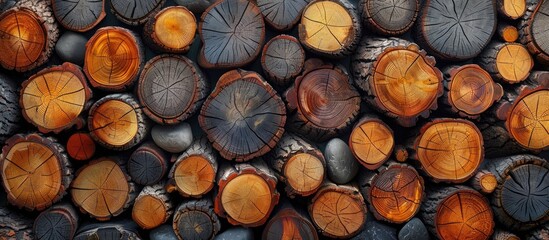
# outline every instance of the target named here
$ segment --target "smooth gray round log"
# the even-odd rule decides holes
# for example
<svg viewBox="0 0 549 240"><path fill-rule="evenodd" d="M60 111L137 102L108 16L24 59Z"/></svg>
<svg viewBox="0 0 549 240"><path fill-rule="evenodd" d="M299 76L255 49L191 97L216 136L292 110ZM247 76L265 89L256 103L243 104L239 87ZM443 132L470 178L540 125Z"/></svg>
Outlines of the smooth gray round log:
<svg viewBox="0 0 549 240"><path fill-rule="evenodd" d="M84 62L85 53L86 47L85 47L88 40L87 38L80 34L68 31L61 36L55 46L55 50L58 56L64 61L73 63L78 65L83 66Z"/></svg>
<svg viewBox="0 0 549 240"><path fill-rule="evenodd" d="M182 152L188 148L191 144L193 140L193 135L191 127L188 123L184 122L176 125L155 125L152 129L151 134L152 138L156 145L165 150L171 153L177 153Z"/></svg>
<svg viewBox="0 0 549 240"><path fill-rule="evenodd" d="M233 228L227 229L227 230L220 234L215 237L214 240L255 240L253 232L250 228L236 227Z"/></svg>
<svg viewBox="0 0 549 240"><path fill-rule="evenodd" d="M397 240L397 229L391 226L372 220L366 222L363 230L356 236L351 239L352 240L376 239L391 240ZM368 217L373 217L372 215Z"/></svg>
<svg viewBox="0 0 549 240"><path fill-rule="evenodd" d="M403 226L398 235L398 240L415 240L417 239L428 240L430 239L428 231L425 226L423 222L418 218L413 218Z"/></svg>
<svg viewBox="0 0 549 240"><path fill-rule="evenodd" d="M350 181L355 177L358 172L359 164L353 155L348 145L342 140L338 138L334 138L329 141L324 151L324 156L326 161L328 177L335 183L340 184L344 184Z"/></svg>
<svg viewBox="0 0 549 240"><path fill-rule="evenodd" d="M149 235L149 239L152 240L178 240L178 239L171 225L162 225L150 231Z"/></svg>

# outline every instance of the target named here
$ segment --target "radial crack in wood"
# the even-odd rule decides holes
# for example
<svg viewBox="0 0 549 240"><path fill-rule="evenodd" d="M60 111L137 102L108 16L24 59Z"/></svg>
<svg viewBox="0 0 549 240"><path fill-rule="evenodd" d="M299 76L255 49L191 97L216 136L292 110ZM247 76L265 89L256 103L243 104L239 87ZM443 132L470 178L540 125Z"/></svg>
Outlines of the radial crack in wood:
<svg viewBox="0 0 549 240"><path fill-rule="evenodd" d="M280 35L273 38L264 46L261 58L261 65L264 72L275 85L284 86L288 85L302 70L305 60L305 52L297 39L288 35Z"/></svg>
<svg viewBox="0 0 549 240"><path fill-rule="evenodd" d="M131 25L140 25L146 22L150 16L152 16L160 10L164 4L166 0L110 0L111 4L111 9L114 15L121 21L126 24Z"/></svg>
<svg viewBox="0 0 549 240"><path fill-rule="evenodd" d="M500 16L513 20L517 19L523 16L525 13L527 9L527 5L526 0L500 0L495 2L497 2L497 4L498 10L500 14Z"/></svg>
<svg viewBox="0 0 549 240"><path fill-rule="evenodd" d="M393 36L402 34L410 29L416 20L420 6L418 0L381 1L377 0L361 0L359 3L359 10L361 14L363 24L371 30L379 34Z"/></svg>
<svg viewBox="0 0 549 240"><path fill-rule="evenodd" d="M217 216L214 212L212 201L208 198L204 198L199 200L186 200L179 205L173 219L173 228L179 240L188 239L214 239L215 235L220 231L221 225Z"/></svg>
<svg viewBox="0 0 549 240"><path fill-rule="evenodd" d="M384 163L392 154L395 144L394 135L392 129L379 118L371 116L365 116L360 119L353 129L349 138L349 146L353 154L365 168L372 170L376 169Z"/></svg>
<svg viewBox="0 0 549 240"><path fill-rule="evenodd" d="M522 18L519 24L520 42L526 45L530 53L541 63L545 65L549 65L549 30L546 25L549 21L549 1L545 0L539 1L529 1L526 14Z"/></svg>
<svg viewBox="0 0 549 240"><path fill-rule="evenodd" d="M258 6L262 12L266 22L271 26L277 30L282 31L290 30L300 19L303 10L310 0L256 0Z"/></svg>
<svg viewBox="0 0 549 240"><path fill-rule="evenodd" d="M517 97L509 111L505 125L510 135L510 137L523 147L531 150L540 151L549 148L549 105L547 104L549 100L549 89L545 88L539 88L532 91L525 91Z"/></svg>
<svg viewBox="0 0 549 240"><path fill-rule="evenodd" d="M52 7L54 15L58 22L65 28L72 31L85 32L91 30L105 18L106 14L104 8L105 0L81 0L77 1L65 0L52 0Z"/></svg>

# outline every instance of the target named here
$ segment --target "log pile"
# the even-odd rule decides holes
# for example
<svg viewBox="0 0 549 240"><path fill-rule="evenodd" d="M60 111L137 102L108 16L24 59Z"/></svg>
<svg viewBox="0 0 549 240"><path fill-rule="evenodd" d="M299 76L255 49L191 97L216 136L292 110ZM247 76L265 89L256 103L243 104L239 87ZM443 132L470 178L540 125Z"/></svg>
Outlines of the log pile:
<svg viewBox="0 0 549 240"><path fill-rule="evenodd" d="M0 184L0 239L144 239L161 240L204 239L232 240L325 239L496 239L549 239L549 0L170 0L0 0Z"/></svg>

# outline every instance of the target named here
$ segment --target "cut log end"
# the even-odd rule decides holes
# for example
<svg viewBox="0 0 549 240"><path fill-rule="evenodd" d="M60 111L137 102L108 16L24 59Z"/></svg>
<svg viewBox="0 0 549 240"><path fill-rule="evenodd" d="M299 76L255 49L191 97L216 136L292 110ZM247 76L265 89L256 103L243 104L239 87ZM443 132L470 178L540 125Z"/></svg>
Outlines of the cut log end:
<svg viewBox="0 0 549 240"><path fill-rule="evenodd" d="M549 2L545 1L537 1L539 2L532 1L532 4L529 4L526 14L523 17L519 25L520 37L520 41L527 46L531 54L541 63L545 65L549 65L549 40L548 42L549 32L546 27L546 23L549 19Z"/></svg>
<svg viewBox="0 0 549 240"><path fill-rule="evenodd" d="M162 180L165 175L167 171L168 165L168 161L170 156L154 144L150 143L145 143L134 151L130 157L127 163L127 167L128 173L133 181L138 184L145 186L155 184Z"/></svg>
<svg viewBox="0 0 549 240"><path fill-rule="evenodd" d="M424 188L423 181L415 169L405 165L393 165L381 171L372 181L370 188L368 201L370 202L372 211L377 219L384 220L389 222L398 224L408 222L419 210L421 201L423 197L423 190Z"/></svg>
<svg viewBox="0 0 549 240"><path fill-rule="evenodd" d="M76 211L71 205L67 204L61 204L53 207L43 212L36 218L34 222L33 229L36 239L40 240L57 239L73 239L78 226L78 216Z"/></svg>
<svg viewBox="0 0 549 240"><path fill-rule="evenodd" d="M359 121L351 133L349 141L349 146L354 155L364 167L373 170L377 168L381 165L391 156L394 146L394 138L392 130L381 120L373 118L366 118Z"/></svg>
<svg viewBox="0 0 549 240"><path fill-rule="evenodd" d="M322 183L324 179L324 174L325 170L323 162L318 158L311 154L304 153L300 153L293 156L285 163L283 173L286 180L292 189L299 193L310 193L319 188Z"/></svg>
<svg viewBox="0 0 549 240"><path fill-rule="evenodd" d="M85 0L83 1L57 0L52 1L52 9L55 17L60 24L65 28L72 31L85 32L92 29L104 19L106 15L104 8L104 1Z"/></svg>
<svg viewBox="0 0 549 240"><path fill-rule="evenodd" d="M199 121L201 127L206 133L208 138L224 158L239 161L246 161L265 154L273 148L282 136L286 119L286 111L284 103L273 88L257 73L240 70L233 70L221 76L214 91L205 101L200 112Z"/></svg>
<svg viewBox="0 0 549 240"><path fill-rule="evenodd" d="M242 174L233 179L223 188L223 192L221 192L221 203L224 209L233 220L243 224L253 224L266 219L272 207L272 194L268 183L264 179L257 175L251 174Z"/></svg>
<svg viewBox="0 0 549 240"><path fill-rule="evenodd" d="M93 87L113 91L118 91L123 90L133 84L138 75L139 70L143 63L144 53L139 39L129 30L119 27L105 27L96 31L96 32L86 44L86 50L84 62L84 70L88 79Z"/></svg>
<svg viewBox="0 0 549 240"><path fill-rule="evenodd" d="M359 4L359 9L362 13L362 19L364 24L370 29L382 35L398 35L402 34L410 29L414 23L418 14L419 8L419 2L416 0L394 1L361 0Z"/></svg>
<svg viewBox="0 0 549 240"><path fill-rule="evenodd" d="M89 133L85 133L76 133L71 135L68 140L67 145L67 151L70 157L76 160L82 161L91 159L95 153L96 148L95 143L91 137Z"/></svg>
<svg viewBox="0 0 549 240"><path fill-rule="evenodd" d="M107 158L102 158L91 162L80 169L71 185L71 195L74 204L80 208L82 212L86 213L99 220L107 220L114 216L118 215L124 211L129 202L133 201L132 193L134 185L129 182L127 177L120 166L114 160Z"/></svg>
<svg viewBox="0 0 549 240"><path fill-rule="evenodd" d="M314 226L306 215L302 214L294 209L293 207L289 206L280 209L271 219L265 226L265 229L263 230L262 239L269 240L279 240L292 239L299 240L303 239L310 240L318 240L317 232Z"/></svg>
<svg viewBox="0 0 549 240"><path fill-rule="evenodd" d="M145 195L134 202L132 213L132 217L139 226L144 229L151 229L156 227L160 225L166 221L167 215L166 211L168 210L162 200L150 195Z"/></svg>
<svg viewBox="0 0 549 240"><path fill-rule="evenodd" d="M251 62L258 56L261 51L265 35L265 26L261 11L255 4L249 1L241 0L224 0L222 1L217 1L204 12L199 23L199 32L203 44L198 57L198 61L201 66L207 68L234 68L243 66Z"/></svg>
<svg viewBox="0 0 549 240"><path fill-rule="evenodd" d="M513 42L517 41L519 37L519 33L517 28L515 26L511 25L503 24L504 23L498 25L498 27L497 32L501 40L505 41L506 42Z"/></svg>
<svg viewBox="0 0 549 240"><path fill-rule="evenodd" d="M182 194L186 196L200 196L210 191L214 185L216 172L210 161L201 156L193 155L178 162L175 168L173 175L177 187Z"/></svg>
<svg viewBox="0 0 549 240"><path fill-rule="evenodd" d="M82 125L82 119L79 117L86 107L87 103L92 98L92 93L87 85L85 77L80 68L76 65L69 63L45 69L32 76L27 80L22 83L20 104L24 110L23 115L27 121L33 124L43 133L54 132L58 133L75 125Z"/></svg>
<svg viewBox="0 0 549 240"><path fill-rule="evenodd" d="M364 200L356 188L348 186L338 186L330 185L320 189L312 200L309 206L309 213L314 223L324 236L335 238L347 238L355 235L362 229L366 218L366 209Z"/></svg>
<svg viewBox="0 0 549 240"><path fill-rule="evenodd" d="M484 157L483 146L483 139L480 130L472 123L466 120L456 119L439 119L425 125L421 130L421 134L416 140L415 145L416 157L420 162L424 171L436 181L445 181L457 183L463 182L470 178L479 166Z"/></svg>
<svg viewBox="0 0 549 240"><path fill-rule="evenodd" d="M497 1L498 10L500 14L506 18L513 20L517 19L521 17L525 14L527 7L527 5L526 0L500 0L502 1Z"/></svg>
<svg viewBox="0 0 549 240"><path fill-rule="evenodd" d="M361 29L354 7L350 8L340 0L322 0L309 3L304 9L299 26L299 37L302 44L314 52L322 55L331 56L343 56L349 53L354 48L361 34Z"/></svg>
<svg viewBox="0 0 549 240"><path fill-rule="evenodd" d="M114 15L121 21L126 24L133 25L140 25L146 22L150 16L152 16L160 10L164 4L166 0L111 0L111 8Z"/></svg>
<svg viewBox="0 0 549 240"><path fill-rule="evenodd" d="M549 147L549 131L546 130L547 122L549 118L546 114L549 109L549 105L544 103L549 102L549 90L544 88L538 88L537 90L524 92L524 94L517 99L515 101L507 117L506 125L511 137L517 141L522 147L532 150L540 151Z"/></svg>
<svg viewBox="0 0 549 240"><path fill-rule="evenodd" d="M218 217L214 213L212 204L210 200L203 199L201 200L196 200L184 201L178 208L174 216L173 224L173 228L176 234L179 239L213 239L220 229L220 223Z"/></svg>
<svg viewBox="0 0 549 240"><path fill-rule="evenodd" d="M188 51L194 39L198 27L196 21L194 14L186 8L181 6L176 6L174 7L168 7L162 10L153 18L148 21L144 31L145 38L149 40L153 47L165 52L178 53L184 53Z"/></svg>
<svg viewBox="0 0 549 240"><path fill-rule="evenodd" d="M449 71L448 84L445 85L448 91L445 97L452 108L453 111L458 113L461 115L473 118L486 111L495 102L501 99L504 92L502 86L494 82L489 74L479 66L474 64L469 64L458 67L451 68Z"/></svg>
<svg viewBox="0 0 549 240"><path fill-rule="evenodd" d="M30 134L28 135L16 135L7 140L5 145L2 150L3 155L0 159L2 182L7 195L8 201L15 206L29 210L43 210L59 200L64 195L69 183L72 178L72 172L67 158L61 146L49 138L45 138L36 134Z"/></svg>
<svg viewBox="0 0 549 240"><path fill-rule="evenodd" d="M533 60L529 53L525 47L519 44L507 44L499 50L496 59L496 65L503 80L512 83L520 82L526 79L534 65Z"/></svg>
<svg viewBox="0 0 549 240"><path fill-rule="evenodd" d="M111 94L97 101L90 110L88 121L88 126L92 138L105 147L113 149L125 150L134 146L142 140L146 134L148 129L145 121L145 117L139 105L131 95L125 94Z"/></svg>
<svg viewBox="0 0 549 240"><path fill-rule="evenodd" d="M284 86L291 82L293 78L297 76L301 71L303 67L305 59L305 52L296 38L286 35L280 35L270 40L264 47L261 60L262 68L272 81L277 85Z"/></svg>
<svg viewBox="0 0 549 240"><path fill-rule="evenodd" d="M482 193L489 194L493 192L496 188L498 183L495 175L494 174L487 171L479 171L474 177L472 180L472 185L474 189Z"/></svg>
<svg viewBox="0 0 549 240"><path fill-rule="evenodd" d="M406 162L409 157L409 153L405 146L400 145L396 145L393 152L394 158L395 160L399 162Z"/></svg>
<svg viewBox="0 0 549 240"><path fill-rule="evenodd" d="M277 30L282 31L290 30L299 20L302 12L306 5L308 4L309 0L257 0L257 4L265 18L265 21L271 26Z"/></svg>

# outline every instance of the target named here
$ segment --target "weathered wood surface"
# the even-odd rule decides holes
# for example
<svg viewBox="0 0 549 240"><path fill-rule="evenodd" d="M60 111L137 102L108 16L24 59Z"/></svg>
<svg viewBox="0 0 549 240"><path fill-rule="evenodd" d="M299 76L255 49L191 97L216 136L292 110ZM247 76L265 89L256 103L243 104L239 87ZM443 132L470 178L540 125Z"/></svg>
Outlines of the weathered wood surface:
<svg viewBox="0 0 549 240"><path fill-rule="evenodd" d="M34 221L33 227L33 231L36 239L42 240L55 239L73 239L75 234L78 227L78 222L79 218L77 210L69 203L63 203L55 205L39 214Z"/></svg>
<svg viewBox="0 0 549 240"><path fill-rule="evenodd" d="M375 115L365 115L355 125L349 138L349 146L353 154L365 168L372 170L376 169L384 163L391 155L393 151L395 143L392 129Z"/></svg>
<svg viewBox="0 0 549 240"><path fill-rule="evenodd" d="M5 207L0 207L0 238L8 240L18 240L22 239L27 240L34 239L34 233L32 229L32 219L24 215L13 209Z"/></svg>
<svg viewBox="0 0 549 240"><path fill-rule="evenodd" d="M102 21L106 17L105 8L105 0L81 0L77 1L65 0L52 0L51 2L54 15L60 25L69 30L81 32L89 31Z"/></svg>
<svg viewBox="0 0 549 240"><path fill-rule="evenodd" d="M112 13L121 21L126 24L133 25L140 25L146 22L149 16L152 16L160 10L164 4L166 0L110 0Z"/></svg>
<svg viewBox="0 0 549 240"><path fill-rule="evenodd" d="M266 22L271 26L277 30L282 31L286 31L291 29L299 21L304 8L305 8L310 0L256 0L257 4L261 11L264 17Z"/></svg>
<svg viewBox="0 0 549 240"><path fill-rule="evenodd" d="M541 0L543 1L528 1L527 10L521 19L519 24L520 42L526 46L531 54L541 63L545 65L549 65L549 31L546 27L547 23L549 20L549 1Z"/></svg>
<svg viewBox="0 0 549 240"><path fill-rule="evenodd" d="M363 24L369 29L379 34L393 36L402 34L410 29L416 21L420 7L418 0L387 1L367 0L361 0L359 3L359 12L362 18Z"/></svg>
<svg viewBox="0 0 549 240"><path fill-rule="evenodd" d="M180 240L187 239L213 239L220 230L221 228L221 223L214 211L213 204L209 198L205 198L200 200L185 200L178 207L174 216L173 227L177 236Z"/></svg>
<svg viewBox="0 0 549 240"><path fill-rule="evenodd" d="M135 183L146 186L156 184L162 180L168 171L170 155L151 142L146 142L138 147L130 156L127 165L128 174Z"/></svg>
<svg viewBox="0 0 549 240"><path fill-rule="evenodd" d="M288 85L302 70L305 62L305 52L296 38L288 35L280 35L273 38L268 42L264 46L261 58L261 65L264 72L275 85L284 86Z"/></svg>

